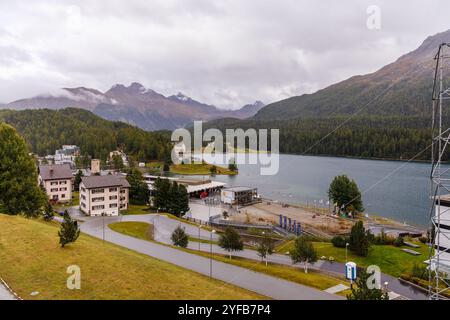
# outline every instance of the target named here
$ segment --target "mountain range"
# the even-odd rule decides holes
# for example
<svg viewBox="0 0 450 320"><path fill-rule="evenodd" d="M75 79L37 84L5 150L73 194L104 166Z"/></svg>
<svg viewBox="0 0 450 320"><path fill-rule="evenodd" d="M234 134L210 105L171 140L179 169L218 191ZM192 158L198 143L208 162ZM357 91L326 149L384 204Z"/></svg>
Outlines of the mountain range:
<svg viewBox="0 0 450 320"><path fill-rule="evenodd" d="M394 62L371 74L354 76L348 79L320 90L312 94L305 94L293 97L270 104L263 108L254 116L254 120L287 120L299 118L318 117L326 117L340 115L349 115L358 111L358 115L378 115L382 116L403 115L429 115L431 111L431 99L435 62L434 58L440 44L450 42L450 30L429 37L415 50L402 56ZM446 75L446 80L450 79L450 75Z"/></svg>
<svg viewBox="0 0 450 320"><path fill-rule="evenodd" d="M220 109L214 106L199 102L181 93L167 97L151 89L147 89L139 83L135 82L127 86L120 84L115 85L105 92L85 87L71 88L62 88L58 94L46 95L41 95L30 98L14 101L0 107L17 110L32 109L50 109L79 108L88 110L101 117L109 120L125 122L149 131L165 129L171 130L191 124L195 120L201 120L205 121L227 117L242 119L253 116L265 105L260 101L247 105L237 110L228 110Z"/></svg>

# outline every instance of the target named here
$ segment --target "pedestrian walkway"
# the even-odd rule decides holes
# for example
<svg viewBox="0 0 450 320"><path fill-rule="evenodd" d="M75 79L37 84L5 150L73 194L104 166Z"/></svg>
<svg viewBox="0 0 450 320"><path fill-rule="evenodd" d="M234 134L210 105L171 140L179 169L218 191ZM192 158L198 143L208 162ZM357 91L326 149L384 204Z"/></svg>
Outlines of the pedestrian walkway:
<svg viewBox="0 0 450 320"><path fill-rule="evenodd" d="M16 298L0 281L0 300L16 300Z"/></svg>

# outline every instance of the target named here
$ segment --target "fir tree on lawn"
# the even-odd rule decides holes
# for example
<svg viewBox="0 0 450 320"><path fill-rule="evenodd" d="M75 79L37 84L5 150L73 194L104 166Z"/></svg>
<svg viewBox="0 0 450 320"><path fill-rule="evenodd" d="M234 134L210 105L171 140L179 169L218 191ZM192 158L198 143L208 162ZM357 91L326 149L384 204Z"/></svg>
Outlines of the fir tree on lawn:
<svg viewBox="0 0 450 320"><path fill-rule="evenodd" d="M66 210L64 213L64 220L61 225L60 231L58 233L60 239L60 243L61 247L63 247L67 244L74 242L79 238L80 232L77 221L73 220L70 216Z"/></svg>

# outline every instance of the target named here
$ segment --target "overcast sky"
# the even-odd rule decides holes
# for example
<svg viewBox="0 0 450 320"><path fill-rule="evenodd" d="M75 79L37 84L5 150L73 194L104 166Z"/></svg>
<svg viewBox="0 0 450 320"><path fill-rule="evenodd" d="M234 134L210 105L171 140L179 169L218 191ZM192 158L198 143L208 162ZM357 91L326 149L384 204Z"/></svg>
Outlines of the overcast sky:
<svg viewBox="0 0 450 320"><path fill-rule="evenodd" d="M372 72L419 46L427 36L450 29L450 0L388 0L384 1L346 0L271 0L81 0L77 1L51 0L0 0L0 102L6 102L39 94L55 92L57 88L83 86L95 88L104 91L116 83L128 84L134 81L167 95L180 91L198 100L222 107L233 108L258 100L268 103L295 95L312 92L353 75ZM381 29L370 30L367 26L367 7L377 5L381 11Z"/></svg>

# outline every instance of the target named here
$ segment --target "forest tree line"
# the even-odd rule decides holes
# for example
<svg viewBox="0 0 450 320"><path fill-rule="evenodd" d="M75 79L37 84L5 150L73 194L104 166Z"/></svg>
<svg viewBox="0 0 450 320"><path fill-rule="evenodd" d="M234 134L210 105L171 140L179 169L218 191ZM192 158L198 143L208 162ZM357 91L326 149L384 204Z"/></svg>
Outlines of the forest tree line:
<svg viewBox="0 0 450 320"><path fill-rule="evenodd" d="M156 132L148 132L125 123L105 120L88 111L74 108L69 108L58 110L50 110L46 109L18 111L8 110L0 110L0 120L12 125L24 138L32 152L41 156L52 154L64 144L73 144L79 146L83 156L89 156L103 160L106 160L110 152L119 148L129 155L133 155L135 161L166 160L170 159L171 144L167 134Z"/></svg>

